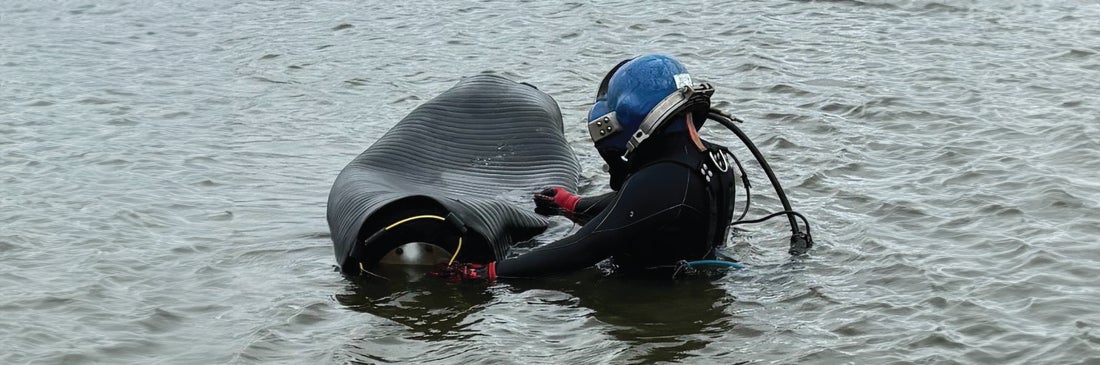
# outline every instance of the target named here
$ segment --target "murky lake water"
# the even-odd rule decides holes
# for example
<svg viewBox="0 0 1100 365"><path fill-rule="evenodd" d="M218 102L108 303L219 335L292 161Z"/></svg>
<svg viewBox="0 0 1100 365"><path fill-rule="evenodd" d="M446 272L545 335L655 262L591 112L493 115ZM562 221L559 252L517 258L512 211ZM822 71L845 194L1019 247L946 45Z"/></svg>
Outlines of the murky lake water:
<svg viewBox="0 0 1100 365"><path fill-rule="evenodd" d="M1100 363L1100 113L1100 4L1094 1L782 1L709 3L559 2L195 2L110 4L67 0L0 2L0 314L0 363L646 363L663 361L693 363ZM808 257L790 259L782 220L736 235L729 251L752 268L708 281L655 282L606 277L594 269L554 279L454 286L432 280L361 284L337 274L325 217L326 197L338 171L407 112L466 77L488 69L537 86L559 100L569 137L585 167L585 192L602 192L606 179L579 123L601 77L619 60L653 50L678 56L697 78L716 84L720 106L749 121L743 127L769 157L798 210L811 217L817 246ZM758 170L749 170L757 180L756 215L779 207ZM538 241L559 238L575 228L560 219ZM710 130L709 138L735 146L733 137Z"/></svg>

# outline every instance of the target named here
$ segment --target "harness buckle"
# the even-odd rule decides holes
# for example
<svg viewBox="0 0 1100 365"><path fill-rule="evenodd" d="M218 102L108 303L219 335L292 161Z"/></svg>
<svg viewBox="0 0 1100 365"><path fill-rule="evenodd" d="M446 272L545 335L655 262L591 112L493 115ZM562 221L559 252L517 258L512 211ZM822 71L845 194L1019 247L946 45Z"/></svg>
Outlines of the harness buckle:
<svg viewBox="0 0 1100 365"><path fill-rule="evenodd" d="M718 150L709 150L708 154L716 169L717 169L721 172L726 172L729 170L730 164L728 155L724 151Z"/></svg>

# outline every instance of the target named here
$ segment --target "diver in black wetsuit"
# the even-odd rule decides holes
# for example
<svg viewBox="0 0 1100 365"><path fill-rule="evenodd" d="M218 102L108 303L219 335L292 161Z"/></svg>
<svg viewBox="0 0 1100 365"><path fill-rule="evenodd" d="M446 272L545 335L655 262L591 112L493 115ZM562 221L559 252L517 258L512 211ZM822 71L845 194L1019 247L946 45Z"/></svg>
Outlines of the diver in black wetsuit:
<svg viewBox="0 0 1100 365"><path fill-rule="evenodd" d="M546 215L561 214L584 226L575 234L539 247L519 256L485 264L454 264L434 274L454 280L532 277L577 270L610 258L620 271L635 273L660 271L671 272L678 262L714 258L716 248L724 244L732 217L736 173L731 166L732 157L726 149L700 140L696 131L707 118L712 90L708 84L694 85L684 66L673 58L663 55L645 55L621 63L605 77L589 115L588 128L597 149L607 163L612 193L583 199L561 188L549 188L535 195L536 211Z"/></svg>

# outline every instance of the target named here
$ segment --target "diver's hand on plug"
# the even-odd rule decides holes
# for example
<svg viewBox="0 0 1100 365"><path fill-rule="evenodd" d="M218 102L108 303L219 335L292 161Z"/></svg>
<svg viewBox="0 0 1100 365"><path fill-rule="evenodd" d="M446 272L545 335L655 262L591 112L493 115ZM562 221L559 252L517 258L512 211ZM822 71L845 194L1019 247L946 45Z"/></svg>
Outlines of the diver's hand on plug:
<svg viewBox="0 0 1100 365"><path fill-rule="evenodd" d="M444 266L437 270L430 273L430 275L441 278L449 282L460 282L468 280L485 280L492 281L496 279L495 262L491 262L487 265L467 263L454 263L450 265Z"/></svg>
<svg viewBox="0 0 1100 365"><path fill-rule="evenodd" d="M535 213L549 216L562 214L568 217L572 217L575 208L580 198L580 197L568 191L561 187L553 187L545 189L541 192L534 195L534 201L536 205Z"/></svg>

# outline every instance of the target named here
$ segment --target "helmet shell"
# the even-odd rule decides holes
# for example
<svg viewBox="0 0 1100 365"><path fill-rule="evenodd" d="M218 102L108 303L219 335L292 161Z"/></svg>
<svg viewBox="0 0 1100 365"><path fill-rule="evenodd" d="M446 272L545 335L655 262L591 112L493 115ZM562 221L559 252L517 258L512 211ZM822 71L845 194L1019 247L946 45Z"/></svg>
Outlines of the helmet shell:
<svg viewBox="0 0 1100 365"><path fill-rule="evenodd" d="M687 68L671 56L659 54L647 54L633 59L623 65L612 75L608 85L607 95L603 105L598 100L589 112L589 121L613 110L623 128L622 132L598 142L597 147L602 144L619 149L625 149L628 141L654 107L662 100L678 89L677 78L687 74ZM672 123L667 130L683 127L678 123Z"/></svg>

